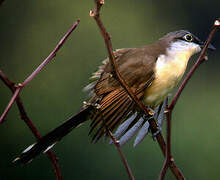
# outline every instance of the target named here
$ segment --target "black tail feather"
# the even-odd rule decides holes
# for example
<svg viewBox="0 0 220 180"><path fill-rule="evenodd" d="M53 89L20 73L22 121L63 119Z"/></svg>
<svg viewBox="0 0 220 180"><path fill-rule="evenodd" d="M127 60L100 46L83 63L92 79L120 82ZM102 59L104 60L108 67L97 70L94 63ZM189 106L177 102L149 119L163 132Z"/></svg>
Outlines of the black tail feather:
<svg viewBox="0 0 220 180"><path fill-rule="evenodd" d="M36 143L30 146L26 149L23 152L20 156L21 157L16 158L13 162L20 163L27 163L29 162L42 152L45 152L52 148L54 144L55 144L59 141L70 132L71 132L72 129L75 128L87 120L91 112L93 107L92 106L88 106L88 107L82 110L75 115L69 118L69 119L59 126L44 136Z"/></svg>

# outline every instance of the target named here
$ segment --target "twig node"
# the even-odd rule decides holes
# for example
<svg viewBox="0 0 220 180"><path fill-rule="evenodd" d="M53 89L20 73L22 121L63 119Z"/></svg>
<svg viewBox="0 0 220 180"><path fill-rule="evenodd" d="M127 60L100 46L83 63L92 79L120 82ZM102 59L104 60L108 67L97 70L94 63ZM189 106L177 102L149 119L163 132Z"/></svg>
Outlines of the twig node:
<svg viewBox="0 0 220 180"><path fill-rule="evenodd" d="M95 15L94 11L92 10L91 9L89 13L90 17L94 17Z"/></svg>
<svg viewBox="0 0 220 180"><path fill-rule="evenodd" d="M220 26L220 21L218 20L216 20L214 24L214 26Z"/></svg>
<svg viewBox="0 0 220 180"><path fill-rule="evenodd" d="M100 5L104 5L104 0L100 0L99 3Z"/></svg>

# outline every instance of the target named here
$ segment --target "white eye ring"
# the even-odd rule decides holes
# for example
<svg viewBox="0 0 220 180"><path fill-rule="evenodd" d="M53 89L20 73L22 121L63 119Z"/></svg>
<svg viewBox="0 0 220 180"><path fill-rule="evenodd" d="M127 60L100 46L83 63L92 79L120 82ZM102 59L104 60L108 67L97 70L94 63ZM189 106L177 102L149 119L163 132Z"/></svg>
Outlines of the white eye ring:
<svg viewBox="0 0 220 180"><path fill-rule="evenodd" d="M193 38L191 34L186 34L184 37L185 40L189 42L192 42L193 40Z"/></svg>

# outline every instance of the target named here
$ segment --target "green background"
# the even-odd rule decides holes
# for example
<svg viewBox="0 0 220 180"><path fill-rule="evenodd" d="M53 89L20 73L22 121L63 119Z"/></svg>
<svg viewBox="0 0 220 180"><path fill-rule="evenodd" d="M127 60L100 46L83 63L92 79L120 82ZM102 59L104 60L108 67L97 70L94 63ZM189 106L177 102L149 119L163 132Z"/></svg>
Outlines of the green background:
<svg viewBox="0 0 220 180"><path fill-rule="evenodd" d="M93 19L89 17L89 10L95 7L92 0L73 1L61 0L38 1L24 0L6 0L0 8L0 69L14 82L22 82L47 56L72 24L78 18L82 19L79 26L64 45L53 61L22 91L21 96L28 114L42 134L44 134L58 125L79 109L87 95L80 90L90 81L88 79L90 75L107 55L103 40ZM201 66L187 86L176 106L172 122L172 151L176 162L183 172L187 179L198 179L203 180L219 178L220 125L219 96L220 89L219 78L220 54L218 50L209 55L209 60ZM114 49L125 47L136 47L154 42L168 32L180 29L188 29L203 40L205 40L216 17L220 15L219 11L220 1L205 0L195 1L185 0L177 1L111 0L106 0L102 12L103 21L111 35ZM94 180L113 179L127 179L127 175L115 147L101 141L97 144L91 144L88 136L89 122L76 129L52 150L57 154L64 179L90 179ZM10 111L4 124L0 124L0 180L23 179L55 179L51 164L46 156L42 155L29 164L22 166L10 163L22 150L36 140L19 116L18 108L14 105ZM132 147L133 140L122 148L137 180L150 179L157 179L160 170L164 159L157 143L149 136L136 148ZM0 81L0 112L2 112L11 97L10 91ZM219 50L220 46L220 32L212 42ZM193 56L187 70L191 67L197 57ZM175 179L173 175L169 172L165 179Z"/></svg>

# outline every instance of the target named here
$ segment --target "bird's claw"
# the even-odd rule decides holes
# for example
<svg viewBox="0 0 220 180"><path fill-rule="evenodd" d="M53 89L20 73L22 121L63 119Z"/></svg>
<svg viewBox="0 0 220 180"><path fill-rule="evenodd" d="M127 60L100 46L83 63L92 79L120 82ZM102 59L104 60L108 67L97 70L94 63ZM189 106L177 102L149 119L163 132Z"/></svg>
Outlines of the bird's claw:
<svg viewBox="0 0 220 180"><path fill-rule="evenodd" d="M152 138L155 142L157 136L162 130L161 126L160 128L159 126L158 129L155 133L152 134Z"/></svg>
<svg viewBox="0 0 220 180"><path fill-rule="evenodd" d="M153 116L155 112L154 110L148 107L148 114L151 116Z"/></svg>

